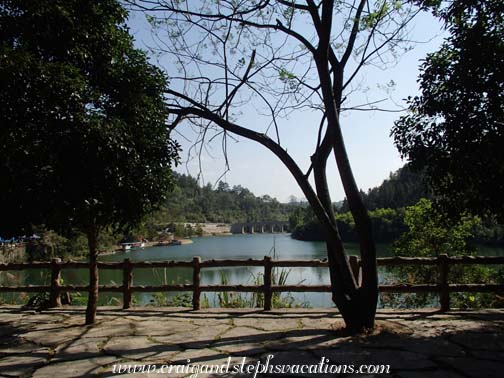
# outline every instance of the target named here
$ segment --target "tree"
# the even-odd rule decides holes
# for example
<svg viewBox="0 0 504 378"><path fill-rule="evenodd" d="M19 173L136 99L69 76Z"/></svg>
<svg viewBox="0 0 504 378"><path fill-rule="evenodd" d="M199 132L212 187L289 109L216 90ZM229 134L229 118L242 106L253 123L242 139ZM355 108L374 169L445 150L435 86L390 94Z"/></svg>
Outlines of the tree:
<svg viewBox="0 0 504 378"><path fill-rule="evenodd" d="M90 284L86 323L93 323L95 319L98 291L97 241L100 230L112 225L119 229L134 225L164 199L171 184L171 163L177 159L178 145L170 140L165 123L167 114L163 96L167 81L162 72L148 62L144 53L134 48L125 23L127 12L114 0L57 0L25 1L4 0L0 4L0 156L0 175L2 179L0 206L4 215L0 220L0 230L4 233L25 233L35 224L42 224L57 231L81 230L87 235L90 261Z"/></svg>
<svg viewBox="0 0 504 378"><path fill-rule="evenodd" d="M426 199L421 199L417 204L406 208L404 221L408 229L394 244L393 251L397 256L434 257L444 254L452 256L471 255L477 254L476 248L468 242L474 235L481 222L479 218L465 214L456 221L447 221L445 214L441 213ZM483 283L502 284L502 269L498 269L474 265L455 265L450 266L448 279L450 283L462 284L469 283ZM401 266L392 268L394 284L405 283L412 285L425 284L437 284L437 278L439 274L437 266ZM451 293L451 300L454 306L459 308L476 307L487 307L502 306L502 299L497 295L490 293ZM395 307L404 306L409 307L423 307L431 305L435 300L436 294L417 293L410 295L389 295L385 296Z"/></svg>
<svg viewBox="0 0 504 378"><path fill-rule="evenodd" d="M500 221L504 221L504 203L501 198L504 187L504 96L504 67L502 63L504 55L504 4L501 0L456 1L451 2L448 8L434 7L435 14L442 18L451 34L437 52L428 55L422 66L419 81L422 95L408 98L409 112L395 123L392 131L396 145L402 156L410 161L414 169L424 169L426 177L436 196L436 202L446 212L455 217L466 210L481 215L496 214Z"/></svg>
<svg viewBox="0 0 504 378"><path fill-rule="evenodd" d="M477 226L479 219L469 216L465 216L455 223L451 224L447 222L443 214L436 211L429 200L423 198L416 205L407 207L404 216L404 223L408 228L394 244L394 252L400 256L438 256L442 254L446 254L454 256L472 254L475 252L475 248L466 242L471 237L473 229Z"/></svg>
<svg viewBox="0 0 504 378"><path fill-rule="evenodd" d="M360 197L347 154L340 125L340 112L353 109L366 110L373 106L356 106L349 104L348 95L358 89L361 68L371 65L385 66L394 61L409 22L417 11L410 5L395 1L382 0L373 4L366 0L351 2L328 0L321 1L267 0L246 1L222 0L211 2L127 0L133 9L145 12L156 33L154 51L160 54L159 61L163 61L163 54L172 58L180 69L171 76L171 87L167 92L169 109L174 118L171 127L176 127L185 119L201 130L198 140L201 146L213 132L223 136L223 146L226 151L226 137L232 134L257 142L276 155L293 176L324 228L332 287L332 295L349 329L373 328L378 294L375 247L369 217ZM335 159L359 236L362 261L362 285L358 284L352 274L336 222L327 182L327 162L332 155ZM321 118L311 133L317 139L309 169L304 173L282 143L278 122L281 117L304 111L316 112ZM251 118L257 119L259 115L246 114L251 103L257 112L269 119L259 129L246 121Z"/></svg>

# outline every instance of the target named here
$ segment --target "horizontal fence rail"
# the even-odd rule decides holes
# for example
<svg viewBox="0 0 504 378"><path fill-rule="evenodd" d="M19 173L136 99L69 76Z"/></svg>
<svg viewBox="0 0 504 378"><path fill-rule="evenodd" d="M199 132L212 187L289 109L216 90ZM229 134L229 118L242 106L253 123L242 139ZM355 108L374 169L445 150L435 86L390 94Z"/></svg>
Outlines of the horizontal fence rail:
<svg viewBox="0 0 504 378"><path fill-rule="evenodd" d="M168 292L189 291L193 293L193 310L200 310L200 297L202 292L252 292L264 294L264 310L271 310L273 293L286 292L331 292L331 285L272 285L273 269L277 267L328 267L328 260L273 260L268 255L262 259L234 260L211 260L201 261L200 257L194 257L192 261L161 261L133 262L129 259L119 262L98 262L98 269L114 269L123 271L123 285L100 285L99 292L119 292L123 294L123 309L130 308L133 292ZM492 284L448 284L449 267L453 265L466 264L476 264L487 265L504 264L504 257L474 256L451 257L447 255L441 255L437 257L386 257L377 259L378 266L402 266L409 265L438 266L438 284L411 284L379 285L380 292L393 293L418 293L433 292L439 295L441 310L446 311L450 309L450 292L504 292L504 285ZM60 294L89 290L89 285L61 285L61 269L89 269L89 262L61 261L54 259L50 262L12 263L0 263L0 271L16 271L28 269L51 269L51 285L0 286L0 292L48 292L50 296L50 307L61 306ZM219 267L236 267L239 266L255 266L264 268L264 285L201 285L201 269ZM182 268L193 269L193 284L154 285L133 285L133 270L140 268ZM349 262L357 282L360 278L361 262L356 256L350 256Z"/></svg>

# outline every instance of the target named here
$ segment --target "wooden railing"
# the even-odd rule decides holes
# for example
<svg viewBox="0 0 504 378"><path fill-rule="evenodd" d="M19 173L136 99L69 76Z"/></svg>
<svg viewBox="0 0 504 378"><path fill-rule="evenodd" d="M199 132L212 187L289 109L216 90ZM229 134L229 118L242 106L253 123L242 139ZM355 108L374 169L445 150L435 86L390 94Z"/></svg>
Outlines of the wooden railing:
<svg viewBox="0 0 504 378"><path fill-rule="evenodd" d="M264 310L271 310L273 293L284 292L331 292L331 285L273 285L273 267L328 267L328 262L324 260L273 260L266 255L263 259L233 260L213 260L201 261L200 257L194 257L192 261L142 262L131 262L129 258L121 262L98 262L99 269L123 269L123 285L101 285L98 289L102 292L121 292L123 296L123 309L131 307L132 297L133 292L162 292L191 291L193 295L193 310L200 310L200 300L201 292L256 292L264 294ZM474 256L452 257L443 254L438 257L389 257L377 259L379 266L420 265L438 266L438 283L411 285L407 284L391 285L380 285L378 289L382 292L406 293L435 292L439 294L441 310L445 311L450 309L450 292L504 292L504 285L494 284L448 284L449 266L460 264L479 264L483 265L504 264L504 257L492 257ZM15 286L0 286L0 292L48 292L50 296L50 305L55 308L61 305L60 298L61 294L66 292L87 291L90 287L81 285L61 285L61 270L72 268L89 268L89 263L72 261L62 262L54 258L51 262L40 262L9 264L0 264L0 271L9 271L31 269L51 269L51 280L49 286L39 285ZM217 267L237 267L235 266L264 267L264 285L201 285L201 269ZM133 286L133 269L138 268L193 268L193 284ZM356 280L360 279L361 264L357 256L350 256L349 262Z"/></svg>

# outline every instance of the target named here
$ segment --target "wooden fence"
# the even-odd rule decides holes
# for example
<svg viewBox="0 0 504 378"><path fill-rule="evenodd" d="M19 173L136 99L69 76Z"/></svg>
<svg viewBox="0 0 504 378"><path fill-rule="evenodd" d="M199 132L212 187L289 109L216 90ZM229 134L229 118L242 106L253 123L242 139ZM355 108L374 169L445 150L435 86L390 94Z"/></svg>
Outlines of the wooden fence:
<svg viewBox="0 0 504 378"><path fill-rule="evenodd" d="M102 292L121 292L123 296L123 309L131 308L132 292L162 292L191 291L193 295L193 310L200 310L200 300L201 292L256 292L264 294L264 310L271 310L273 293L284 292L331 292L331 285L273 285L272 275L274 267L328 267L328 262L324 260L273 260L266 255L264 259L232 260L213 260L201 261L200 257L194 257L192 261L142 262L131 262L129 258L121 262L98 262L99 269L123 269L123 285L101 285L98 289ZM392 285L379 285L380 292L396 293L408 293L435 292L439 294L441 310L445 311L450 309L450 292L504 292L504 285L492 284L448 284L449 266L460 264L479 264L483 265L504 264L504 257L492 257L474 256L452 257L443 254L438 257L389 257L377 259L378 266L424 265L438 266L438 277L437 284L426 284L410 285L406 284ZM0 271L9 271L31 269L51 269L51 280L49 286L39 285L15 286L0 286L0 292L50 292L50 305L55 308L61 305L60 298L61 294L66 292L87 291L90 287L75 285L61 285L61 270L71 268L89 268L89 263L72 261L62 262L54 258L51 262L39 262L11 264L0 264ZM201 269L219 267L237 267L235 266L264 267L264 285L201 285ZM139 286L133 286L133 268L174 268L176 267L193 268L193 284ZM360 279L361 264L359 259L355 256L350 256L349 262L356 280Z"/></svg>

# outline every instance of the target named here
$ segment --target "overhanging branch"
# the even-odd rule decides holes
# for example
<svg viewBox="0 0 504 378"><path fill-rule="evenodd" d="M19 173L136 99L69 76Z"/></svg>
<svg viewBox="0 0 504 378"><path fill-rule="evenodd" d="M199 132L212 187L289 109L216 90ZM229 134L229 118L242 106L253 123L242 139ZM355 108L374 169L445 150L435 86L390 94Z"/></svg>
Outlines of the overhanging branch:
<svg viewBox="0 0 504 378"><path fill-rule="evenodd" d="M266 135L254 131L238 125L226 120L207 109L200 107L187 107L169 110L171 113L182 117L192 115L200 117L214 123L227 131L254 141L264 146L277 156L291 173L295 179L319 219L328 232L332 233L336 233L337 231L324 207L303 173L299 167L289 154L279 145ZM175 90L170 92L176 94Z"/></svg>

